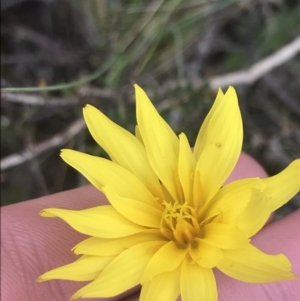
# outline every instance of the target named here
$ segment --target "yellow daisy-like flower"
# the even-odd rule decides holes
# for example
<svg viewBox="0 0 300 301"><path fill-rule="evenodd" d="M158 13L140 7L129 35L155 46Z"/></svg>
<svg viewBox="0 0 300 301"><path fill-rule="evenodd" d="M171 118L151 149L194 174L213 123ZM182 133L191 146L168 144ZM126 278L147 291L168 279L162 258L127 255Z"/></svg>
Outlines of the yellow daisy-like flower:
<svg viewBox="0 0 300 301"><path fill-rule="evenodd" d="M300 160L296 160L278 175L266 179L250 178L236 181L224 186L225 181L233 170L241 153L243 134L242 121L236 93L231 86L224 95L220 89L217 97L199 132L193 152L184 133L177 136L158 113L142 89L135 84L137 108L137 123L135 136L120 127L95 108L89 105L84 108L84 117L90 132L95 140L110 156L112 161L71 150L63 150L61 156L69 164L80 172L107 197L111 205L101 206L78 211L52 208L43 210L40 215L47 217L59 217L76 230L92 237L81 242L73 248L74 254L82 255L77 261L47 272L40 277L39 281L54 279L66 279L76 281L93 281L75 293L72 298L112 297L138 285L142 285L140 300L145 301L159 300L174 301L180 294L183 301L203 300L208 301L218 300L213 267L233 278L252 283L260 283L295 279L288 259L283 255L267 255L250 243L250 238L262 228L271 213L290 199L300 190Z"/></svg>

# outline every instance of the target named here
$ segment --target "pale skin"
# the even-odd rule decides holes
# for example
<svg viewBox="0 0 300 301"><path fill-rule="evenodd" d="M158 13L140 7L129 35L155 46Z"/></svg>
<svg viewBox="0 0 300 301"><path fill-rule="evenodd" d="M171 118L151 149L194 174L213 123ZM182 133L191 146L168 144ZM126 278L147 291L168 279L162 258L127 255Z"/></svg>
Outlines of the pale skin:
<svg viewBox="0 0 300 301"><path fill-rule="evenodd" d="M72 209L83 209L102 204L107 204L107 200L101 193L91 186L76 189L48 196L14 205L7 206L2 208L1 255L1 297L6 301L62 301L69 300L75 291L86 283L56 280L42 283L35 282L38 276L48 270L73 261L77 257L71 252L71 248L87 236L78 233L62 221L58 219L42 218L38 214L43 208L54 207ZM263 284L248 284L230 278L216 270L216 274L219 296L219 301L233 301L237 300L250 301L254 300L269 301L299 300L300 292L300 280ZM300 278L300 209L292 214L277 222L270 223L252 239L253 244L257 246L266 253L273 254L284 253L292 263L294 273ZM266 178L266 173L260 165L247 155L243 154L228 181L257 176ZM105 300L122 301L129 300L138 301L138 287L120 296ZM103 300L105 299L79 299L83 300Z"/></svg>

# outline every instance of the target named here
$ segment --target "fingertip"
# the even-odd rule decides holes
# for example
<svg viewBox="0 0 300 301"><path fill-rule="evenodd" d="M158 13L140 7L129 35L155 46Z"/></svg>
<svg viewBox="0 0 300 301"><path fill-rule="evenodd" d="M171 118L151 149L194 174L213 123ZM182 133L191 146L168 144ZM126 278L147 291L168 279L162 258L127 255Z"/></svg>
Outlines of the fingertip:
<svg viewBox="0 0 300 301"><path fill-rule="evenodd" d="M233 171L226 181L226 185L227 184L233 181L245 178L256 177L264 178L268 176L266 172L262 166L253 158L249 155L243 152L242 152L238 161Z"/></svg>

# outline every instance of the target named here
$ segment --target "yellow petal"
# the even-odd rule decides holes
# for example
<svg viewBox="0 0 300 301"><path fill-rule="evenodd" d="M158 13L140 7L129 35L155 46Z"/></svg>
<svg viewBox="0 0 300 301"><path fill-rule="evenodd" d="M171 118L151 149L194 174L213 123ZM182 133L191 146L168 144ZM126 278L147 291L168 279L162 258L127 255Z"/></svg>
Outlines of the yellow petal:
<svg viewBox="0 0 300 301"><path fill-rule="evenodd" d="M249 243L248 245L242 248L234 250L224 250L224 256L217 266L222 272L235 279L252 283L263 283L277 281L297 279L291 272L291 265L288 259L283 254L275 255L269 255L264 253Z"/></svg>
<svg viewBox="0 0 300 301"><path fill-rule="evenodd" d="M114 191L111 187L107 186L103 187L103 191L110 202L115 209L122 215L131 221L139 225L154 228L160 228L160 223L162 216L162 209L160 210L154 207L154 204L151 206L140 201L129 198L122 197ZM157 201L157 207L161 206Z"/></svg>
<svg viewBox="0 0 300 301"><path fill-rule="evenodd" d="M80 254L84 254L100 256L110 256L119 254L125 250L133 246L144 242L153 241L166 241L166 237L162 236L160 230L146 230L146 231L120 238L114 239L107 239L95 237L90 237L76 245L73 249L74 253L78 255Z"/></svg>
<svg viewBox="0 0 300 301"><path fill-rule="evenodd" d="M156 196L160 196L160 187L159 182L154 172L149 165L144 147L135 136L112 121L96 108L88 104L83 111L85 120L88 128L91 134L98 144L106 151L113 161L124 167L139 178Z"/></svg>
<svg viewBox="0 0 300 301"><path fill-rule="evenodd" d="M276 175L262 180L266 185L264 192L267 197L267 204L269 208L273 211L277 209L283 205L291 199L295 195L300 191L300 158L294 161L286 168L283 171Z"/></svg>
<svg viewBox="0 0 300 301"><path fill-rule="evenodd" d="M126 169L111 161L106 159L71 150L62 150L61 156L66 162L85 176L94 186L100 190L102 190L103 186L113 186L116 192L124 197L132 198L150 204L156 203L156 199L150 192L141 182L139 179Z"/></svg>
<svg viewBox="0 0 300 301"><path fill-rule="evenodd" d="M249 179L244 179L233 182L221 188L210 202L205 203L205 205L201 211L201 216L203 219L218 215L222 212L223 214L223 223L235 224L237 218L246 207L249 202L250 202L253 190L261 191L262 192L266 185L258 178L247 178Z"/></svg>
<svg viewBox="0 0 300 301"><path fill-rule="evenodd" d="M200 174L202 183L205 188L204 193L205 200L209 201L221 187L232 171L236 164L241 152L243 133L242 121L236 93L234 88L230 87L215 111L208 124L204 134L205 139L204 146L197 163L197 168Z"/></svg>
<svg viewBox="0 0 300 301"><path fill-rule="evenodd" d="M181 273L180 285L181 295L182 301L193 301L198 300L217 301L217 290L215 278L212 270L204 268L192 262L192 263L186 259L183 261Z"/></svg>
<svg viewBox="0 0 300 301"><path fill-rule="evenodd" d="M210 223L204 226L204 240L209 244L218 248L225 249L231 249L240 247L244 245L248 242L248 238L241 230L234 226L226 224L216 223Z"/></svg>
<svg viewBox="0 0 300 301"><path fill-rule="evenodd" d="M141 275L145 267L150 259L157 250L159 248L166 242L158 241L159 242L151 241L134 246L123 252L114 259L100 274L95 280L75 293L72 299L83 297L87 298L100 297L104 298L118 295L131 288L139 284Z"/></svg>
<svg viewBox="0 0 300 301"><path fill-rule="evenodd" d="M147 266L143 274L141 279L141 283L148 282L146 281L152 280L153 277L161 273L162 273L174 270L180 265L184 257L186 256L188 249L179 248L175 242L171 241L167 243L154 254Z"/></svg>
<svg viewBox="0 0 300 301"><path fill-rule="evenodd" d="M264 226L270 216L272 211L267 205L267 199L264 193L260 190L253 189L251 195L250 200L244 210L238 216L236 220L235 225L245 233L249 238L255 234Z"/></svg>
<svg viewBox="0 0 300 301"><path fill-rule="evenodd" d="M202 185L201 178L199 171L196 169L194 174L193 185L193 207L196 209L205 208L204 199L204 190ZM204 212L204 210L202 210L198 213Z"/></svg>
<svg viewBox="0 0 300 301"><path fill-rule="evenodd" d="M269 178L260 180L263 185L259 188L257 185L252 191L251 197L246 207L238 217L235 225L241 229L250 237L257 233L264 225L268 219L272 211L273 211L280 207L293 197L300 189L300 160L294 160L287 168L277 175ZM257 208L261 208L258 211Z"/></svg>
<svg viewBox="0 0 300 301"><path fill-rule="evenodd" d="M197 162L205 146L206 137L207 133L207 129L209 125L210 121L216 110L221 104L221 102L225 100L223 99L224 95L221 89L219 87L218 92L216 98L213 105L202 124L197 136L195 143L193 152L195 158Z"/></svg>
<svg viewBox="0 0 300 301"><path fill-rule="evenodd" d="M162 183L161 188L162 186L163 196L163 200L168 203L173 203L174 201L173 197L171 195L165 186Z"/></svg>
<svg viewBox="0 0 300 301"><path fill-rule="evenodd" d="M108 205L109 206L100 206L88 209L82 210L72 210L52 208L45 209L41 211L40 215L46 217L58 217L62 219L78 232L92 236L106 238L113 238L122 237L134 234L146 230L146 228L131 222L116 211L112 206Z"/></svg>
<svg viewBox="0 0 300 301"><path fill-rule="evenodd" d="M171 272L162 273L156 276L150 281L143 284L140 296L139 301L156 301L160 300L169 301L176 301L180 293L180 267Z"/></svg>
<svg viewBox="0 0 300 301"><path fill-rule="evenodd" d="M179 201L179 194L177 190L177 181L178 173L177 166L179 150L179 140L175 134L169 126L158 113L144 91L137 85L135 84L137 120L139 131L142 137L150 164L158 177L168 190L169 192L175 200Z"/></svg>
<svg viewBox="0 0 300 301"><path fill-rule="evenodd" d="M38 278L38 282L40 282L55 279L61 279L77 281L88 281L96 279L100 273L114 258L114 256L105 257L91 256L83 255L78 259L74 262L54 269L47 272L42 275Z"/></svg>
<svg viewBox="0 0 300 301"><path fill-rule="evenodd" d="M135 135L137 139L142 143L140 144L144 144L142 140L142 137L139 130L138 125L136 125L135 128Z"/></svg>
<svg viewBox="0 0 300 301"><path fill-rule="evenodd" d="M196 162L194 158L188 141L187 138L184 133L180 133L179 138L180 146L179 151L178 172L181 185L184 195L185 201L192 205L193 197L193 175L195 170Z"/></svg>
<svg viewBox="0 0 300 301"><path fill-rule="evenodd" d="M205 268L212 268L216 266L223 256L223 252L220 249L213 246L205 242L205 240L201 239L197 239L194 246L190 246L189 252L190 254L192 259L200 265Z"/></svg>

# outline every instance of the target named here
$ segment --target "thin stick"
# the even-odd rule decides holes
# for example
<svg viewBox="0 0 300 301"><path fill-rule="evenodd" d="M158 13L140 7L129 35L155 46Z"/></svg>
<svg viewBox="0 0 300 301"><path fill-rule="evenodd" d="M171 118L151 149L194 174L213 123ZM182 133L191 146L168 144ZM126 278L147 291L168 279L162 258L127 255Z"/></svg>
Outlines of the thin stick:
<svg viewBox="0 0 300 301"><path fill-rule="evenodd" d="M49 139L44 141L40 143L27 148L21 152L10 155L4 158L0 162L2 172L3 171L28 161L47 151L56 147L64 145L68 141L78 134L82 130L84 129L85 125L84 120L80 118L74 122L67 128L63 131L55 135Z"/></svg>
<svg viewBox="0 0 300 301"><path fill-rule="evenodd" d="M227 87L231 85L235 86L240 84L249 85L253 83L257 80L265 75L277 67L285 63L297 55L300 51L300 35L296 39L271 55L259 61L247 69L221 75L214 76L207 79L196 77L192 78L190 82L185 79L181 81L169 81L164 84L161 88L161 93L164 94L175 89L179 87L184 88L190 85L195 89L200 89L206 82L213 91L219 88Z"/></svg>
<svg viewBox="0 0 300 301"><path fill-rule="evenodd" d="M46 98L42 96L38 95L34 95L22 93L18 93L2 92L1 95L1 99L4 101L16 103L20 103L28 105L49 106L63 106L74 105L79 103L79 99L75 97L66 97L62 98L54 97Z"/></svg>
<svg viewBox="0 0 300 301"><path fill-rule="evenodd" d="M300 35L294 41L281 48L280 50L262 60L259 61L253 65L248 69L230 73L223 75L213 77L209 79L209 85L212 89L216 89L220 87L227 87L231 85L235 85L244 84L248 85L251 84L275 68L285 63L297 55L300 51Z"/></svg>
<svg viewBox="0 0 300 301"><path fill-rule="evenodd" d="M77 91L77 96L63 97L45 97L41 95L22 93L1 92L1 100L8 102L21 104L25 105L46 106L72 106L78 104L86 98L89 98L89 101L91 101L90 98L115 98L117 94L109 89L103 89L87 86L82 86Z"/></svg>

